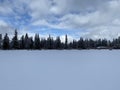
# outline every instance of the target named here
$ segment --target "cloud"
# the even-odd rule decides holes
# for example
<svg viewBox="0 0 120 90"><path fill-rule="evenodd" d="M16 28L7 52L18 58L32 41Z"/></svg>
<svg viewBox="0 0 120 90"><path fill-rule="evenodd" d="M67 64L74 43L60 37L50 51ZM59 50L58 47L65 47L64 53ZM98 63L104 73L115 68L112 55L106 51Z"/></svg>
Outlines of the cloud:
<svg viewBox="0 0 120 90"><path fill-rule="evenodd" d="M5 22L1 20L0 21L0 33L4 35L5 33L12 34L13 34L13 30L15 30Z"/></svg>
<svg viewBox="0 0 120 90"><path fill-rule="evenodd" d="M69 33L69 32L73 32L75 33L71 34L70 33L71 37L81 36L89 38L95 38L93 39L100 38L106 38L110 39L120 35L120 14L119 10L120 6L120 0L68 0L70 1L66 0L15 0L17 1L11 0L2 0L4 1L0 1L0 20L6 22L4 23L2 21L2 25L3 24L7 23L6 27L7 26L14 27L22 30L20 31L22 32L35 32L36 27L39 27L39 31L41 32L43 27L46 29L45 32L53 29L53 33L56 28L56 30L61 30L61 33L64 29L65 30ZM1 25L0 28L3 28L4 24L2 27ZM58 33L54 33L54 34L58 35ZM34 28L30 29L31 27L35 27ZM31 30L29 31L28 29L29 29ZM61 36L63 35L62 33Z"/></svg>

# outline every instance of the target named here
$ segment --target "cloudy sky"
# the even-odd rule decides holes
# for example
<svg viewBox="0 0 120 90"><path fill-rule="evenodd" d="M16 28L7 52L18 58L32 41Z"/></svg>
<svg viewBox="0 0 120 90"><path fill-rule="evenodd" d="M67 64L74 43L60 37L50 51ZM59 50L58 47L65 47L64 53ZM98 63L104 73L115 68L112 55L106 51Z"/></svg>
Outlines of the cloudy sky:
<svg viewBox="0 0 120 90"><path fill-rule="evenodd" d="M4 34L4 33L8 32L10 36L11 35L13 34L15 28L17 28L19 32L19 34L25 34L26 32L30 34L31 35L35 35L33 34L38 33L42 36L45 36L50 34L54 36L61 36L61 37L68 33L69 37L70 38L74 38L76 39L80 37L91 38L95 38L93 39L100 38L105 38L110 39L118 37L120 34L120 0L0 0L0 33Z"/></svg>

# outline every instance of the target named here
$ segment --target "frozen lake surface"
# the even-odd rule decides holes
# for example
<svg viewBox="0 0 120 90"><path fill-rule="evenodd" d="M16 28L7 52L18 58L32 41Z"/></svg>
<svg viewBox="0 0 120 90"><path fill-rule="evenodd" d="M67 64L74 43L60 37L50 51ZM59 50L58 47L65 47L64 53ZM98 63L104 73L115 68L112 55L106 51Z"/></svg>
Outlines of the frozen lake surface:
<svg viewBox="0 0 120 90"><path fill-rule="evenodd" d="M0 51L0 90L120 90L120 51L118 50L79 50L71 50L67 51L63 50L59 51L55 50L49 51L45 50L47 51L41 50L43 51Z"/></svg>

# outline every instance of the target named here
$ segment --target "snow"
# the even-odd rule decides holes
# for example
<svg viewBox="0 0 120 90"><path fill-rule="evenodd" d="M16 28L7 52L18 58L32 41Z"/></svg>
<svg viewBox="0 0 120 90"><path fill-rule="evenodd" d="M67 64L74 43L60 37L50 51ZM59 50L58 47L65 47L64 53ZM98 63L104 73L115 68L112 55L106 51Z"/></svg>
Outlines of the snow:
<svg viewBox="0 0 120 90"><path fill-rule="evenodd" d="M1 49L0 54L0 90L120 90L120 51L118 50L67 50L54 50L48 51L50 50L32 51L25 51L27 50L21 51L2 51Z"/></svg>

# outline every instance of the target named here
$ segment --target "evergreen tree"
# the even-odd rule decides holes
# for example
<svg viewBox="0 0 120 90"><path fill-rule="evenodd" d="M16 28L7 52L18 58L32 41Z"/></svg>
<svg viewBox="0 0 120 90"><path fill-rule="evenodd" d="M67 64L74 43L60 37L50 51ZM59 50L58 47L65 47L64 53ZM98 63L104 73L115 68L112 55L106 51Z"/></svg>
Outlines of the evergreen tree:
<svg viewBox="0 0 120 90"><path fill-rule="evenodd" d="M19 49L19 45L18 36L17 30L15 30L15 32L14 36L12 40L12 45L13 43L12 48L15 49Z"/></svg>
<svg viewBox="0 0 120 90"><path fill-rule="evenodd" d="M6 33L3 40L3 49L6 50L10 48L9 43L9 38L7 34L8 33Z"/></svg>
<svg viewBox="0 0 120 90"><path fill-rule="evenodd" d="M73 49L73 42L70 42L68 45L68 49Z"/></svg>
<svg viewBox="0 0 120 90"><path fill-rule="evenodd" d="M96 45L97 47L102 46L102 41L103 40L99 39L96 41Z"/></svg>
<svg viewBox="0 0 120 90"><path fill-rule="evenodd" d="M68 38L66 34L65 37L65 49L68 49Z"/></svg>
<svg viewBox="0 0 120 90"><path fill-rule="evenodd" d="M35 37L34 43L35 49L41 49L40 45L40 41L39 34L36 34Z"/></svg>
<svg viewBox="0 0 120 90"><path fill-rule="evenodd" d="M109 39L108 41L108 48L111 49L113 48L112 43Z"/></svg>
<svg viewBox="0 0 120 90"><path fill-rule="evenodd" d="M27 33L26 33L24 41L25 41L25 49L29 49L30 48L29 43L29 38Z"/></svg>
<svg viewBox="0 0 120 90"><path fill-rule="evenodd" d="M0 34L0 50L2 47L2 34Z"/></svg>
<svg viewBox="0 0 120 90"><path fill-rule="evenodd" d="M57 37L55 43L55 49L61 49L61 42L60 37Z"/></svg>
<svg viewBox="0 0 120 90"><path fill-rule="evenodd" d="M78 49L85 49L85 44L83 39L82 36L78 42Z"/></svg>
<svg viewBox="0 0 120 90"><path fill-rule="evenodd" d="M94 40L90 39L89 40L89 48L93 49L97 47L96 46Z"/></svg>
<svg viewBox="0 0 120 90"><path fill-rule="evenodd" d="M46 46L48 46L45 48L49 49L53 49L54 44L53 46L54 42L53 38L49 35L49 37L47 39L46 45L47 44Z"/></svg>
<svg viewBox="0 0 120 90"><path fill-rule="evenodd" d="M102 42L102 46L103 46L107 47L108 45L108 41L105 39L103 39Z"/></svg>
<svg viewBox="0 0 120 90"><path fill-rule="evenodd" d="M73 43L72 47L73 49L77 49L78 48L77 43L77 41L75 40L73 40L72 45Z"/></svg>
<svg viewBox="0 0 120 90"><path fill-rule="evenodd" d="M46 44L47 46L46 42L47 43L45 39L41 39L41 44L40 45L42 49L46 49Z"/></svg>
<svg viewBox="0 0 120 90"><path fill-rule="evenodd" d="M20 40L20 49L25 49L25 39L23 34Z"/></svg>
<svg viewBox="0 0 120 90"><path fill-rule="evenodd" d="M34 47L34 42L32 37L28 39L30 40L29 43L30 41L29 45L30 43L30 49L33 49Z"/></svg>
<svg viewBox="0 0 120 90"><path fill-rule="evenodd" d="M85 47L86 49L90 49L90 41L87 39L85 39L84 44L85 42Z"/></svg>

